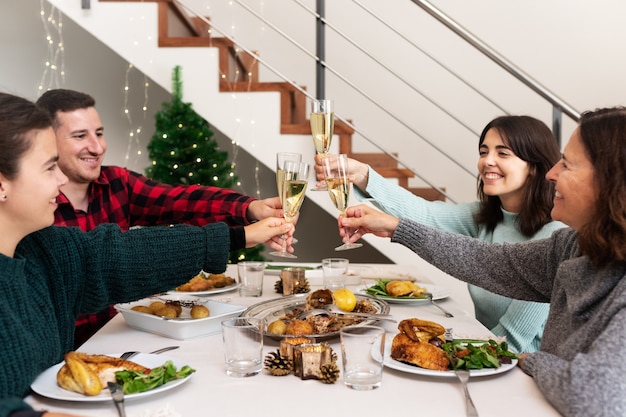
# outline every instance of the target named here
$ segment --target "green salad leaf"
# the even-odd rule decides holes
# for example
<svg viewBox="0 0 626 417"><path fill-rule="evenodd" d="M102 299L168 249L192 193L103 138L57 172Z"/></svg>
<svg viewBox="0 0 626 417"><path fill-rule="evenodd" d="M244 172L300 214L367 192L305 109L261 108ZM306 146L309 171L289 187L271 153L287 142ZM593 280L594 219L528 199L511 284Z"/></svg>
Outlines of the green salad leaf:
<svg viewBox="0 0 626 417"><path fill-rule="evenodd" d="M367 288L366 292L370 295L375 296L388 296L386 289L386 285L392 280L386 279L378 279L375 284Z"/></svg>
<svg viewBox="0 0 626 417"><path fill-rule="evenodd" d="M117 383L122 385L124 394L130 394L143 392L151 390L173 380L185 378L195 372L196 370L186 365L177 370L172 361L168 360L164 365L158 367L152 368L149 372L145 373L128 370L118 371L115 374Z"/></svg>
<svg viewBox="0 0 626 417"><path fill-rule="evenodd" d="M509 350L506 342L497 343L495 340L482 341L476 340L456 339L452 341L444 343L441 347L446 353L450 361L450 365L452 369L459 369L474 370L486 368L497 368L504 363L512 363L511 359L517 359L517 355Z"/></svg>

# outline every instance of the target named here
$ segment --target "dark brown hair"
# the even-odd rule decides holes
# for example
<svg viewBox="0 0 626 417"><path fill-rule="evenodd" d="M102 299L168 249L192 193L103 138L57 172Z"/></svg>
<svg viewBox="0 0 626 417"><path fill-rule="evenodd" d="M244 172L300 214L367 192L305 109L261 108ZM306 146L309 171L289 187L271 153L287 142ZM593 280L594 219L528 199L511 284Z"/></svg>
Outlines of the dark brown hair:
<svg viewBox="0 0 626 417"><path fill-rule="evenodd" d="M541 121L528 116L503 116L495 119L485 126L480 136L478 148L483 144L487 132L491 129L496 129L505 144L521 159L529 164L529 174L524 187L524 194L516 225L521 234L530 238L546 224L551 221L550 213L553 205L554 185L544 178L549 169L560 159L560 151L557 141L548 127ZM503 220L501 199L497 196L489 196L484 193L484 184L479 174L477 181L477 192L481 207L475 217L476 223L485 225L489 231L493 231L499 222Z"/></svg>
<svg viewBox="0 0 626 417"><path fill-rule="evenodd" d="M26 152L31 148L34 131L47 129L51 127L51 120L47 113L38 108L34 103L26 99L6 93L0 93L0 172L8 179L14 179L19 172L21 159Z"/></svg>
<svg viewBox="0 0 626 417"><path fill-rule="evenodd" d="M603 266L613 262L626 262L626 106L600 109L582 114L579 126L580 138L587 155L594 168L594 176L595 184L598 188L598 197L595 207L595 213L590 222L579 229L579 242L582 253L586 255L596 267Z"/></svg>
<svg viewBox="0 0 626 417"><path fill-rule="evenodd" d="M68 112L80 109L95 107L95 99L90 95L77 91L65 89L53 89L45 92L36 102L37 106L48 112L49 116L52 118L55 130L58 128L58 123L57 112Z"/></svg>

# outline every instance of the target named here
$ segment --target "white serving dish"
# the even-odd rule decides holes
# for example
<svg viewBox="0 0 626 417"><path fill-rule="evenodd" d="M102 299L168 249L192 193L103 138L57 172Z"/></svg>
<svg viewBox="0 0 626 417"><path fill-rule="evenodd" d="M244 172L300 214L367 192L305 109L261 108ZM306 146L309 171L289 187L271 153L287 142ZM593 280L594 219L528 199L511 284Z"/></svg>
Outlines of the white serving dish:
<svg viewBox="0 0 626 417"><path fill-rule="evenodd" d="M118 304L114 307L122 314L129 327L148 332L179 340L198 338L203 337L221 332L221 321L227 318L238 317L245 310L244 306L226 303L191 296L163 295L147 298L129 303ZM177 300L196 303L207 307L210 313L210 317L199 319L192 319L189 313L190 309L184 307L180 317L176 319L170 319L131 310L133 306L142 305L147 306L156 300Z"/></svg>

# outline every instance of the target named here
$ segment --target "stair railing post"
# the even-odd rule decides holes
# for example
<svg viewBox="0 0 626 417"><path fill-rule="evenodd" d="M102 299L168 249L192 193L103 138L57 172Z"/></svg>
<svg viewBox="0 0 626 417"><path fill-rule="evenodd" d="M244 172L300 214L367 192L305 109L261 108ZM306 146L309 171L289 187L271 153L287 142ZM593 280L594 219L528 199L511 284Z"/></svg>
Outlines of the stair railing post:
<svg viewBox="0 0 626 417"><path fill-rule="evenodd" d="M562 110L556 106L553 106L552 117L552 129L553 133L557 140L559 146L560 148L562 140L561 135L562 112Z"/></svg>
<svg viewBox="0 0 626 417"><path fill-rule="evenodd" d="M324 21L325 15L325 0L316 0L316 11L318 15L316 19L316 53L317 57L316 64L316 99L325 99L325 25Z"/></svg>

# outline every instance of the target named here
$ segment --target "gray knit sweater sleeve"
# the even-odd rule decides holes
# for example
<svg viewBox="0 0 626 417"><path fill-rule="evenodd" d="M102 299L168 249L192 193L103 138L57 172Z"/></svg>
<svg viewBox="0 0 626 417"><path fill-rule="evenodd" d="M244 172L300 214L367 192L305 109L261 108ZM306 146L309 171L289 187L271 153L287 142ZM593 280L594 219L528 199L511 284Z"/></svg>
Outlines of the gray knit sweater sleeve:
<svg viewBox="0 0 626 417"><path fill-rule="evenodd" d="M529 355L523 363L523 370L532 376L546 399L564 416L603 416L610 417L626 415L626 348L626 277L626 264L617 264L595 269L579 251L576 232L570 229L558 230L548 239L516 244L487 244L477 240L432 229L402 218L391 240L405 245L427 261L442 270L467 282L482 286L496 293L515 298L550 302L550 311L543 335L540 351Z"/></svg>

